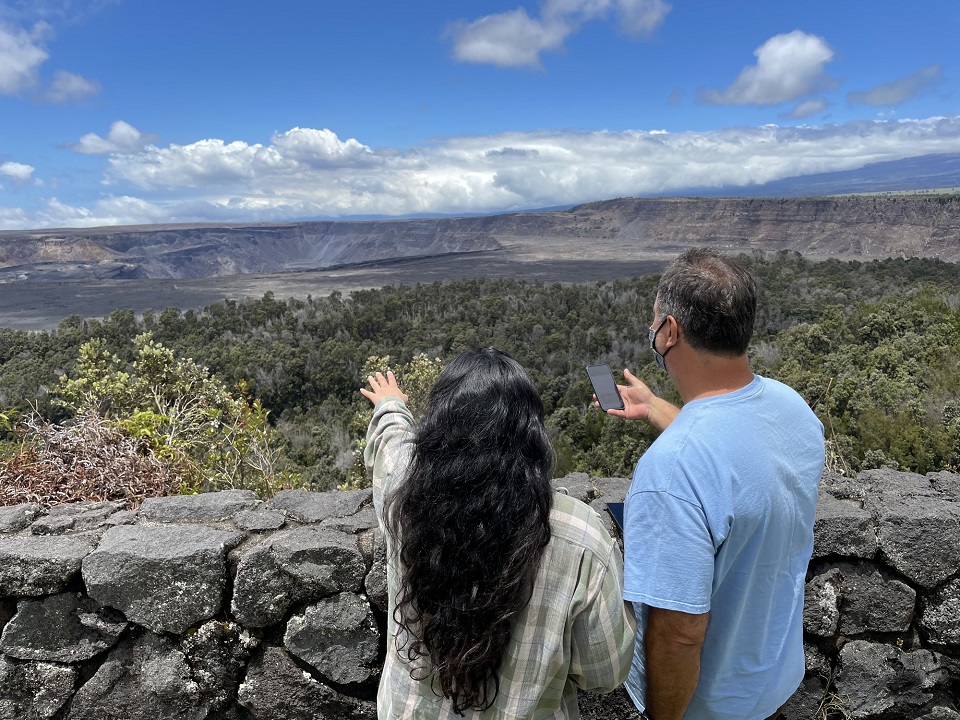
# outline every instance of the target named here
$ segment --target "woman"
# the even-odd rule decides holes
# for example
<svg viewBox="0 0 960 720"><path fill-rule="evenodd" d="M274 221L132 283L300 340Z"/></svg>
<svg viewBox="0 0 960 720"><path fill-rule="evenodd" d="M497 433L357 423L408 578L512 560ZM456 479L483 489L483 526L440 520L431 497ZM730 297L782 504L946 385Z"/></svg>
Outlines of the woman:
<svg viewBox="0 0 960 720"><path fill-rule="evenodd" d="M446 367L431 392L425 416L417 427L392 373L367 377L371 388L360 390L376 407L367 435L365 461L373 470L375 508L386 533L388 556L388 650L378 695L378 718L579 718L576 688L608 693L624 681L632 658L633 634L622 598L622 556L590 506L552 490L553 455L543 424L543 407L532 381L521 366L505 354L490 348L461 354Z"/></svg>

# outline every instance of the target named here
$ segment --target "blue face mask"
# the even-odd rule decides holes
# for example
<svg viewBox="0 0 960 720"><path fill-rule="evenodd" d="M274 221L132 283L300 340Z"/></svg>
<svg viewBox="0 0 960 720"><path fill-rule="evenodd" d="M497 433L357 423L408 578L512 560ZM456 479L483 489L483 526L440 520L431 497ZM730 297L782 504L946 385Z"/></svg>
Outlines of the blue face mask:
<svg viewBox="0 0 960 720"><path fill-rule="evenodd" d="M667 321L667 316L663 319L656 329L650 327L648 330L648 336L650 349L654 356L656 363L662 370L666 370L665 363L665 356L673 346L668 347L664 353L662 354L658 352L655 346L656 337L659 331Z"/></svg>

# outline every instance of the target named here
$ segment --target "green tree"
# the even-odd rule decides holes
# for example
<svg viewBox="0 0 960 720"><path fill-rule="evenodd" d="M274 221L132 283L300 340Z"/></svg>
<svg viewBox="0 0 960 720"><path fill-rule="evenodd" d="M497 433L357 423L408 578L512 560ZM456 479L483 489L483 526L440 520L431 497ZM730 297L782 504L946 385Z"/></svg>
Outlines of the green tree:
<svg viewBox="0 0 960 720"><path fill-rule="evenodd" d="M104 340L94 339L81 346L75 377L62 376L54 392L57 403L76 415L95 413L126 433L145 442L156 456L186 469L191 482L184 490L197 492L235 488L254 489L266 496L272 495L280 486L294 482L296 478L277 470L278 455L274 430L267 423L267 411L258 400L251 397L244 384L240 384L236 396L203 366L190 359L177 359L171 350L154 341L150 332L134 337L135 358L128 370L118 356L106 350Z"/></svg>

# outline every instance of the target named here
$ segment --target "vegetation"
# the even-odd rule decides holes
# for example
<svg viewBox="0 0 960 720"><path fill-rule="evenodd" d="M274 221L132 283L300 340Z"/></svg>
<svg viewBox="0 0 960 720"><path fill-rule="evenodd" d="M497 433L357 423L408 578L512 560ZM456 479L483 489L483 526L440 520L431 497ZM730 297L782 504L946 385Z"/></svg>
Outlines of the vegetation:
<svg viewBox="0 0 960 720"><path fill-rule="evenodd" d="M560 475L577 470L601 476L626 476L655 435L643 425L611 419L590 407L591 390L582 367L595 361L633 370L659 393L677 401L667 377L653 363L645 341L657 279L656 275L589 284L559 285L487 279L384 288L322 298L279 300L270 295L245 302L224 301L198 311L170 308L138 318L121 310L100 321L69 317L55 331L30 333L0 328L0 409L18 430L5 430L7 458L34 442L17 418L37 413L48 423L67 426L92 413L116 430L140 441L142 450L173 465L187 491L250 486L267 495L283 485L325 489L363 485L357 454L370 409L357 391L370 371L390 366L401 375L415 403L422 400L443 362L463 350L491 344L509 353L528 368L543 396ZM816 263L786 252L745 258L763 289L757 331L751 352L757 371L793 385L811 404L826 426L834 468L845 472L884 465L923 473L960 464L960 274L956 265L923 259Z"/></svg>

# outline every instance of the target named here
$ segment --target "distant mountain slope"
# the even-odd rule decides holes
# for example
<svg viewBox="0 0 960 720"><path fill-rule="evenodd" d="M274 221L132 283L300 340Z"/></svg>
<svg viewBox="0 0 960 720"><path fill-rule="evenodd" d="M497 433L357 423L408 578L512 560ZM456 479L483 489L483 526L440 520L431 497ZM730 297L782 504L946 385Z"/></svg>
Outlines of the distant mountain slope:
<svg viewBox="0 0 960 720"><path fill-rule="evenodd" d="M855 170L829 172L797 176L763 184L740 187L727 186L717 189L691 188L682 194L721 197L807 197L862 193L920 191L929 189L960 188L960 153L919 156L892 161L872 163Z"/></svg>
<svg viewBox="0 0 960 720"><path fill-rule="evenodd" d="M584 204L564 211L519 213L480 217L345 222L341 221L270 224L204 224L0 232L0 281L50 281L119 278L196 278L325 268L463 253L492 252L509 261L661 259L691 245L710 244L729 251L790 250L816 257L875 258L897 256L921 256L960 261L960 196L854 196L807 198L628 198Z"/></svg>

